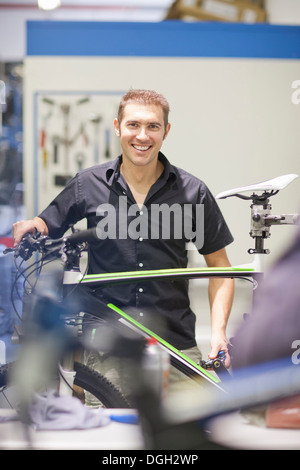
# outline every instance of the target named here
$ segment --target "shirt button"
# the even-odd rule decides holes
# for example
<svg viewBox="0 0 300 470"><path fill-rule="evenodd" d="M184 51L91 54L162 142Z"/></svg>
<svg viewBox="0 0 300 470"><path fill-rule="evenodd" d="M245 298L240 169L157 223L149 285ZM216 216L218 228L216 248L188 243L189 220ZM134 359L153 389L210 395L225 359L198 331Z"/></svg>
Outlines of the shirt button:
<svg viewBox="0 0 300 470"><path fill-rule="evenodd" d="M143 215L143 211L141 210L139 214L142 215Z"/></svg>
<svg viewBox="0 0 300 470"><path fill-rule="evenodd" d="M143 241L143 237L139 237L139 241L142 242Z"/></svg>
<svg viewBox="0 0 300 470"><path fill-rule="evenodd" d="M139 264L139 267L143 267L144 265L141 261Z"/></svg>
<svg viewBox="0 0 300 470"><path fill-rule="evenodd" d="M139 292L143 293L142 292L145 290L143 288L139 288Z"/></svg>

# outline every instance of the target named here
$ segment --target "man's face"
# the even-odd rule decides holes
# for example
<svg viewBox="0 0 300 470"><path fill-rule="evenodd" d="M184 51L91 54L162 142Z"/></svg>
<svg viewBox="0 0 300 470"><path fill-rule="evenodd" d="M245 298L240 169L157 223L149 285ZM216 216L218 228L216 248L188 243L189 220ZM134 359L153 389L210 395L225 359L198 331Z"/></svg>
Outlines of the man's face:
<svg viewBox="0 0 300 470"><path fill-rule="evenodd" d="M129 103L125 107L121 123L116 119L114 123L116 134L120 137L120 141L123 153L123 162L128 161L137 166L145 166L157 159L159 150L161 149L162 144L170 129L170 124L165 129L163 111L161 107L156 105L142 105L135 103Z"/></svg>

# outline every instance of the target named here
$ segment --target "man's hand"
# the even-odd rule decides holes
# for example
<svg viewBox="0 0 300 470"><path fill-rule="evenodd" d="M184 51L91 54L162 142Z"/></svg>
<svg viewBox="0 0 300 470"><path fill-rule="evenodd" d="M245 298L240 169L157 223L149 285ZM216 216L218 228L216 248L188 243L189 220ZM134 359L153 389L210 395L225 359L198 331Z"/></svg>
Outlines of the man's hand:
<svg viewBox="0 0 300 470"><path fill-rule="evenodd" d="M228 343L229 343L227 339L224 335L220 336L212 336L211 339L211 350L209 354L208 355L209 359L215 359L218 355L218 353L222 350L226 353L226 358L224 364L226 368L229 368L231 363L230 357L228 351Z"/></svg>
<svg viewBox="0 0 300 470"><path fill-rule="evenodd" d="M37 230L39 232L44 235L48 235L48 228L46 224L43 220L38 217L33 218L35 219L27 220L23 220L19 221L14 224L13 225L13 235L14 245L16 245L20 243L23 237L26 233L33 233Z"/></svg>

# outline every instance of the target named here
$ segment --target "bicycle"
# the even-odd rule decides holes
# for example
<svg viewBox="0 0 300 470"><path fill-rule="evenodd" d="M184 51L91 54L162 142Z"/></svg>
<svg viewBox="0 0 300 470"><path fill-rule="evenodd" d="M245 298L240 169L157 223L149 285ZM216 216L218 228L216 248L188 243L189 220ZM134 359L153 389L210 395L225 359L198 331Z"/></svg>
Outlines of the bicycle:
<svg viewBox="0 0 300 470"><path fill-rule="evenodd" d="M28 269L35 270L40 273L45 263L60 259L64 266L64 276L59 282L71 288L71 292L78 286L98 284L110 285L141 280L161 280L181 278L195 279L200 278L227 277L245 279L253 283L254 293L263 274L263 256L269 253L264 247L264 242L270 235L270 225L295 224L299 214L271 215L269 199L283 189L295 179L298 175L286 175L265 182L220 193L217 198L237 197L252 201L251 208L251 227L250 236L255 239L255 248L248 251L254 255L254 259L250 264L228 268L198 268L168 269L132 272L110 273L96 275L82 274L80 270L80 258L87 242L95 237L95 229L73 233L58 240L52 240L39 234L27 235L19 246L4 252L14 252L14 257L29 260L34 253L40 253L42 258L19 274L25 276ZM105 306L117 315L118 323L141 337L154 337L163 349L167 351L170 356L172 364L190 378L202 378L207 384L226 393L220 378L226 372L222 356L212 361L203 361L200 366L195 363L155 333L139 323L111 302ZM73 390L76 385L92 393L107 407L126 407L131 406L115 387L101 375L74 360L73 349L70 354L66 354L63 364L59 366L60 384L59 392L64 393L68 390ZM0 367L0 386L5 394L8 378L12 365L8 364ZM78 328L82 326L82 317L71 315L64 317L64 324ZM250 196L244 196L244 192L253 192ZM212 374L209 370L213 370L216 374ZM60 324L56 315L55 320ZM141 348L140 341L137 346ZM54 356L59 361L60 357Z"/></svg>
<svg viewBox="0 0 300 470"><path fill-rule="evenodd" d="M25 301L24 320L20 326L25 326L25 331L17 328L18 341L22 342L32 336L32 329L34 329L34 341L40 335L45 341L45 332L49 331L50 335L55 334L59 340L48 347L47 352L53 355L51 363L60 363L58 367L59 392L63 394L74 393L74 386L80 387L85 391L93 394L107 408L125 408L132 405L113 384L102 375L79 362L74 359L74 346L81 347L80 340L78 341L77 333L81 334L83 320L81 315L73 312L69 312L57 294L57 287L71 286L71 291L76 285L73 278L77 278L78 285L86 282L85 276L80 280L81 275L79 267L79 261L88 239L96 238L95 229L76 232L71 235L58 240L52 240L37 233L33 235L27 234L16 248L4 250L8 252L14 252L15 257L23 260L29 260L35 252L42 254L42 260L35 260L31 265L19 273L27 279L27 270L32 277L34 270L38 271L38 278L37 283L34 287L40 291L34 298L32 281L29 285L29 306ZM153 332L141 325L138 338L143 340L138 342L138 354L143 349L145 342L143 337L155 337L177 360L177 367L183 369L192 378L203 376L218 387L218 380L205 369L206 363L199 367ZM17 364L6 364L0 368L0 387L2 387L2 394L11 407L15 407L14 397L8 394L6 387L9 383L9 378ZM40 282L40 273L47 263L57 260L62 260L63 274L55 271ZM121 319L119 323L137 331L138 322L130 324L125 320L126 314L120 310ZM217 371L223 364L223 358L221 357L216 360L207 362L207 367L213 368ZM63 325L76 330L74 340L74 335L63 334L63 341L61 337ZM89 313L89 319L96 327L102 320ZM62 341L71 343L70 349L63 347ZM51 318L45 319L45 312L50 311ZM117 311L117 307L109 303L108 307ZM27 357L22 361L22 365L26 367ZM59 349L60 355L53 353L55 349ZM47 360L40 347L39 353ZM39 373L43 376L42 372L39 368ZM132 319L128 315L127 320Z"/></svg>

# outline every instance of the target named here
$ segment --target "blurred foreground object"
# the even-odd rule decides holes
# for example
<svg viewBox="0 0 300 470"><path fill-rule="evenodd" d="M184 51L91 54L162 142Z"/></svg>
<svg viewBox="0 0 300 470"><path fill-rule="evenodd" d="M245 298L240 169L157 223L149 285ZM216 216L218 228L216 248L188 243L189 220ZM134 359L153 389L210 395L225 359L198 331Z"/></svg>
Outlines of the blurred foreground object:
<svg viewBox="0 0 300 470"><path fill-rule="evenodd" d="M276 263L266 276L254 306L252 313L240 326L235 335L233 343L232 365L234 370L285 358L296 366L300 363L300 269L300 226L298 226L295 239L292 244ZM300 396L295 396L288 399L270 404L264 411L265 424L270 427L293 428L300 428Z"/></svg>

